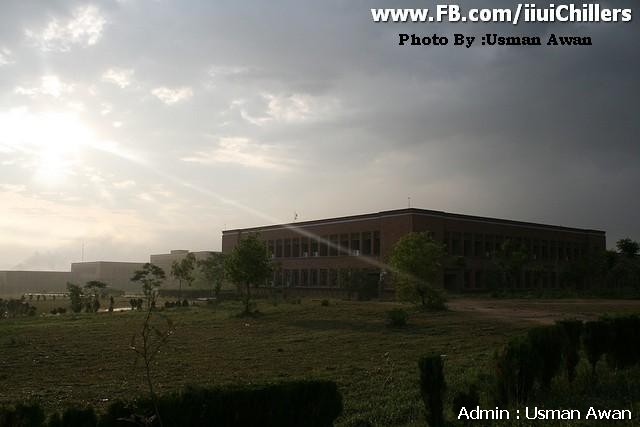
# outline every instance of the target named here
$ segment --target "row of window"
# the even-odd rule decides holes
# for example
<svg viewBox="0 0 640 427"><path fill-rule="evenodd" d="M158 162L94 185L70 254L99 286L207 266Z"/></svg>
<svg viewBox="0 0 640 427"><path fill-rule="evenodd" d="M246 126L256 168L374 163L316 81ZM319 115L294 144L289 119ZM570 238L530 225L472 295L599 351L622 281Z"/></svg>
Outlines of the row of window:
<svg viewBox="0 0 640 427"><path fill-rule="evenodd" d="M493 254L501 250L503 243L509 240L529 254L530 259L536 260L536 259L556 261L559 260L572 260L580 258L585 255L585 246L572 242L555 241L496 235L454 232L445 232L443 242L447 249L447 254L469 257L475 257L488 258Z"/></svg>
<svg viewBox="0 0 640 427"><path fill-rule="evenodd" d="M273 285L277 287L322 287L337 288L344 287L349 279L349 274L353 273L354 269L279 269L274 272L273 281ZM360 270L377 280L379 276L379 271L371 269Z"/></svg>
<svg viewBox="0 0 640 427"><path fill-rule="evenodd" d="M268 251L273 258L290 258L323 256L350 256L367 255L380 256L380 231L366 231L364 232L356 232L345 234L340 234L326 235L319 238L297 237L291 238L268 240L267 245Z"/></svg>

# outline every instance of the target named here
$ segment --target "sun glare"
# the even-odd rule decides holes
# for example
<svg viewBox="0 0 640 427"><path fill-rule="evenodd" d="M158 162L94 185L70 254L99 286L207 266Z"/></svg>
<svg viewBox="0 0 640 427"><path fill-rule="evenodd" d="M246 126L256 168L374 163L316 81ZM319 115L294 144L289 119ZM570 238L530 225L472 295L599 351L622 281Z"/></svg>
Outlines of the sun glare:
<svg viewBox="0 0 640 427"><path fill-rule="evenodd" d="M49 185L61 184L68 176L73 175L80 162L81 148L95 145L95 136L92 130L83 123L76 113L61 112L54 112L32 113L25 109L17 109L6 113L0 113L0 146L4 147L4 151L16 152L21 156L23 164L33 169L33 176L39 182Z"/></svg>

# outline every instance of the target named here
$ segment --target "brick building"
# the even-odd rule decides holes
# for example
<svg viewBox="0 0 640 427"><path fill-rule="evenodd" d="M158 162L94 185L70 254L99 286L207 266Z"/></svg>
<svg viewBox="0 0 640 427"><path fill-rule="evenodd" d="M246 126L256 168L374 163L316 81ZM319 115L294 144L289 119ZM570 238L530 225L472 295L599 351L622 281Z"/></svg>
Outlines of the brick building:
<svg viewBox="0 0 640 427"><path fill-rule="evenodd" d="M529 259L519 275L508 285L517 288L553 288L567 285L564 273L574 261L583 259L591 252L606 249L605 232L600 231L449 213L422 209L409 208L361 215L223 231L222 251L229 254L243 234L258 233L277 265L273 280L273 285L305 289L322 289L341 288L342 272L356 269L366 271L370 277L379 277L387 289L393 286L387 278L385 262L395 243L409 232L428 232L433 238L446 246L448 256L439 285L451 290L475 290L486 289L497 272L495 254L507 240L517 243L527 251Z"/></svg>

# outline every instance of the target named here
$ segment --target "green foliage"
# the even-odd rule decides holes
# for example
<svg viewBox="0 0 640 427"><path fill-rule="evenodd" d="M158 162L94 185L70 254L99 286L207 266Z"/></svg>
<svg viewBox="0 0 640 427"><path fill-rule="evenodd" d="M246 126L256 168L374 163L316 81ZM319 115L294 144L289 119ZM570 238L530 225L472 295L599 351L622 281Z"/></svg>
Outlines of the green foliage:
<svg viewBox="0 0 640 427"><path fill-rule="evenodd" d="M195 277L194 273L196 265L196 259L194 253L188 252L185 257L178 261L178 260L173 261L171 268L171 276L178 280L179 284L179 293L178 297L180 300L181 296L182 284L185 283L190 287L194 281Z"/></svg>
<svg viewBox="0 0 640 427"><path fill-rule="evenodd" d="M433 298L433 287L442 269L442 262L445 253L442 245L432 239L425 233L412 232L406 235L397 242L393 248L388 262L394 270L394 284L398 298L406 300L421 302L427 308L430 294Z"/></svg>
<svg viewBox="0 0 640 427"><path fill-rule="evenodd" d="M62 427L96 427L98 420L95 412L92 407L82 408L70 407L65 410L62 415L61 424Z"/></svg>
<svg viewBox="0 0 640 427"><path fill-rule="evenodd" d="M236 247L224 259L224 269L225 273L233 283L240 287L244 287L244 291L245 313L250 313L250 308L251 295L250 292L251 286L258 286L265 283L273 274L273 265L264 242L260 240L257 234L251 234L245 237L241 237Z"/></svg>
<svg viewBox="0 0 640 427"><path fill-rule="evenodd" d="M408 314L405 310L398 308L393 309L386 312L387 320L387 326L392 327L403 327L407 325L408 318Z"/></svg>
<svg viewBox="0 0 640 427"><path fill-rule="evenodd" d="M197 262L197 265L202 273L207 283L209 283L212 288L215 298L218 299L222 285L225 279L224 260L224 254L220 253L211 253L206 259L202 259Z"/></svg>
<svg viewBox="0 0 640 427"><path fill-rule="evenodd" d="M452 408L453 414L457 416L460 412L462 408L466 408L467 410L471 410L471 408L476 408L480 402L480 398L477 385L472 383L467 390L459 391L457 392L452 401Z"/></svg>
<svg viewBox="0 0 640 427"><path fill-rule="evenodd" d="M592 372L595 373L597 363L606 352L609 347L610 335L609 325L600 319L596 321L588 321L584 323L583 339L582 339L586 355L592 367Z"/></svg>
<svg viewBox="0 0 640 427"><path fill-rule="evenodd" d="M638 255L640 251L640 243L636 242L629 238L625 238L617 241L616 244L619 253L624 255L628 257L634 257Z"/></svg>
<svg viewBox="0 0 640 427"><path fill-rule="evenodd" d="M142 269L135 271L133 276L130 280L133 282L137 282L141 284L144 295L149 299L158 289L166 277L164 270L156 265L149 263L145 263Z"/></svg>
<svg viewBox="0 0 640 427"><path fill-rule="evenodd" d="M324 298L321 302L321 306L326 307L328 307L330 305L329 300L325 299Z"/></svg>
<svg viewBox="0 0 640 427"><path fill-rule="evenodd" d="M288 383L269 385L251 385L240 387L214 388L188 387L181 392L161 396L158 400L158 406L164 426L191 426L195 427L215 425L221 427L265 426L282 427L292 426L329 427L342 411L342 398L335 383L326 381L297 381ZM127 426L132 424L122 419L139 419L153 412L151 401L144 399L131 402L117 401L111 404L100 421L99 427ZM153 425L158 425L157 420Z"/></svg>
<svg viewBox="0 0 640 427"><path fill-rule="evenodd" d="M496 401L499 405L505 405L511 403L522 403L527 401L531 394L535 381L539 363L533 350L531 342L525 337L516 337L508 342L505 347L496 353L495 362L495 376L497 392Z"/></svg>
<svg viewBox="0 0 640 427"><path fill-rule="evenodd" d="M446 386L443 369L443 361L441 355L430 355L422 357L419 361L420 379L420 390L426 413L427 424L432 427L440 427L444 426L443 400Z"/></svg>
<svg viewBox="0 0 640 427"><path fill-rule="evenodd" d="M500 270L502 274L502 286L514 286L521 273L529 261L529 255L525 247L512 240L505 240L495 255L494 262Z"/></svg>
<svg viewBox="0 0 640 427"><path fill-rule="evenodd" d="M378 297L379 279L379 273L374 270L360 269L341 269L339 272L339 278L340 286L347 291L349 301L355 295L358 301L363 301Z"/></svg>
<svg viewBox="0 0 640 427"><path fill-rule="evenodd" d="M31 305L27 302L22 300L14 299L7 299L7 300L0 298L0 319L21 317L26 316L34 316L36 313L36 307Z"/></svg>
<svg viewBox="0 0 640 427"><path fill-rule="evenodd" d="M608 324L609 335L607 357L607 361L617 368L627 368L637 364L640 360L640 317L633 315L628 315L604 319L600 320Z"/></svg>
<svg viewBox="0 0 640 427"><path fill-rule="evenodd" d="M72 312L77 313L81 312L83 305L83 294L82 289L80 286L67 282L67 290L69 294L70 306Z"/></svg>
<svg viewBox="0 0 640 427"><path fill-rule="evenodd" d="M579 356L583 323L581 320L574 319L572 320L562 320L555 323L561 330L563 334L563 339L562 354L568 381L572 383L576 376L576 370L579 360Z"/></svg>
<svg viewBox="0 0 640 427"><path fill-rule="evenodd" d="M0 426L5 427L39 427L43 425L45 420L45 415L43 410L38 403L33 402L31 403L19 403L13 406L0 406Z"/></svg>
<svg viewBox="0 0 640 427"><path fill-rule="evenodd" d="M564 337L562 329L554 325L550 326L541 326L528 330L527 337L531 345L532 355L537 362L534 373L536 377L543 389L548 389L551 383L552 378L558 373L562 365L562 351L564 343Z"/></svg>

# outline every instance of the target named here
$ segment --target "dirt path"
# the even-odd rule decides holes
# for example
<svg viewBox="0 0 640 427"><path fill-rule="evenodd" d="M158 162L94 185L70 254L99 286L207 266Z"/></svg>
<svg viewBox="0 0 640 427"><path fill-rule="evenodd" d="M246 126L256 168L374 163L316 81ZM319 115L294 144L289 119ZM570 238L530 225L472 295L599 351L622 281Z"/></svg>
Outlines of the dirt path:
<svg viewBox="0 0 640 427"><path fill-rule="evenodd" d="M455 298L448 303L450 309L459 312L469 312L496 319L508 321L518 320L541 324L550 324L557 320L565 318L575 318L584 320L596 318L607 313L640 313L640 300L610 300L588 299L544 300L513 299Z"/></svg>

